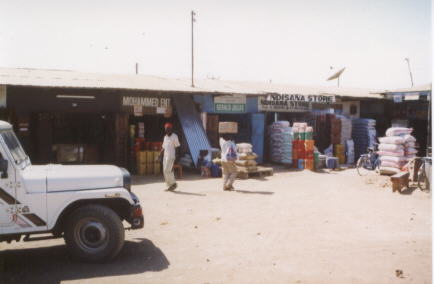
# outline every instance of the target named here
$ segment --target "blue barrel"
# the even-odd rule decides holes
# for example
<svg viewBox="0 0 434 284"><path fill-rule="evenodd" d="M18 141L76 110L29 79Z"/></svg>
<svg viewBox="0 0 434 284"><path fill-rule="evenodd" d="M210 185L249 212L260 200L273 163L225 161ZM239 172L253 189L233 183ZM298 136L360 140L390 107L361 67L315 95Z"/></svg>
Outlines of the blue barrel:
<svg viewBox="0 0 434 284"><path fill-rule="evenodd" d="M299 159L298 162L298 169L304 170L302 169L304 169L304 165L305 165L304 159Z"/></svg>

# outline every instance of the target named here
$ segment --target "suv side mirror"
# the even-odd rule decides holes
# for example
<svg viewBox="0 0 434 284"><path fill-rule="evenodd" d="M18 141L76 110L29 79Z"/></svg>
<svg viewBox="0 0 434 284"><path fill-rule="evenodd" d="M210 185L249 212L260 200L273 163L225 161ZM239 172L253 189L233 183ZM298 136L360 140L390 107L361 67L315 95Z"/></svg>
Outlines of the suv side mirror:
<svg viewBox="0 0 434 284"><path fill-rule="evenodd" d="M0 178L4 179L7 178L8 178L8 160L1 158L0 159L0 171L1 175Z"/></svg>

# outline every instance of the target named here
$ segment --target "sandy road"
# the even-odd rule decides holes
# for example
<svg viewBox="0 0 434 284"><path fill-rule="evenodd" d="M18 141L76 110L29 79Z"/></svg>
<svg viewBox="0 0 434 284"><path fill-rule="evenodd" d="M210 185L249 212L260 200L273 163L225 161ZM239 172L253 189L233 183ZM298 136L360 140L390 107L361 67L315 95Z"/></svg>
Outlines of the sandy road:
<svg viewBox="0 0 434 284"><path fill-rule="evenodd" d="M404 194L392 193L386 178L368 177L360 178L354 170L326 173L301 172L280 172L263 180L254 179L237 181L235 192L222 192L220 179L201 179L197 177L188 177L179 181L178 193L163 192L164 185L159 179L137 178L133 190L140 196L146 216L146 226L143 230L126 232L127 242L119 257L112 262L104 264L78 263L68 258L62 240L56 240L26 243L0 244L0 259L3 269L0 274L0 283L211 283L431 283L431 195L415 190ZM397 268L403 271L402 279L394 275Z"/></svg>

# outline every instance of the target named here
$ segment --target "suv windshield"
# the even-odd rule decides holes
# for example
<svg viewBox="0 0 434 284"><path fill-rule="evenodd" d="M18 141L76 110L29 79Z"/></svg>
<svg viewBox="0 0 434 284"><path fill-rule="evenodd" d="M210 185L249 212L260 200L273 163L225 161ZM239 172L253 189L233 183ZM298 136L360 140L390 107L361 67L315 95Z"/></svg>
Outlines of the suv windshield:
<svg viewBox="0 0 434 284"><path fill-rule="evenodd" d="M1 133L1 135L9 149L15 162L17 165L22 163L27 157L27 156L22 147L14 132L12 130L8 130Z"/></svg>

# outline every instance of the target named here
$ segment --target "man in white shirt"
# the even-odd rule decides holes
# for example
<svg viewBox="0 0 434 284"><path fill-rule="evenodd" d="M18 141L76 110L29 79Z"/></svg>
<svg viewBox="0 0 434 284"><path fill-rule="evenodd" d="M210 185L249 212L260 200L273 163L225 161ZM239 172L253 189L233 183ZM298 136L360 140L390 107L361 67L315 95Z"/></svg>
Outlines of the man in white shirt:
<svg viewBox="0 0 434 284"><path fill-rule="evenodd" d="M161 151L159 157L163 156L163 172L166 184L168 186L167 191L173 191L176 189L177 185L174 174L173 170L173 166L175 162L176 158L176 150L180 145L177 135L173 131L173 125L170 123L166 123L164 126L166 135L165 135Z"/></svg>

